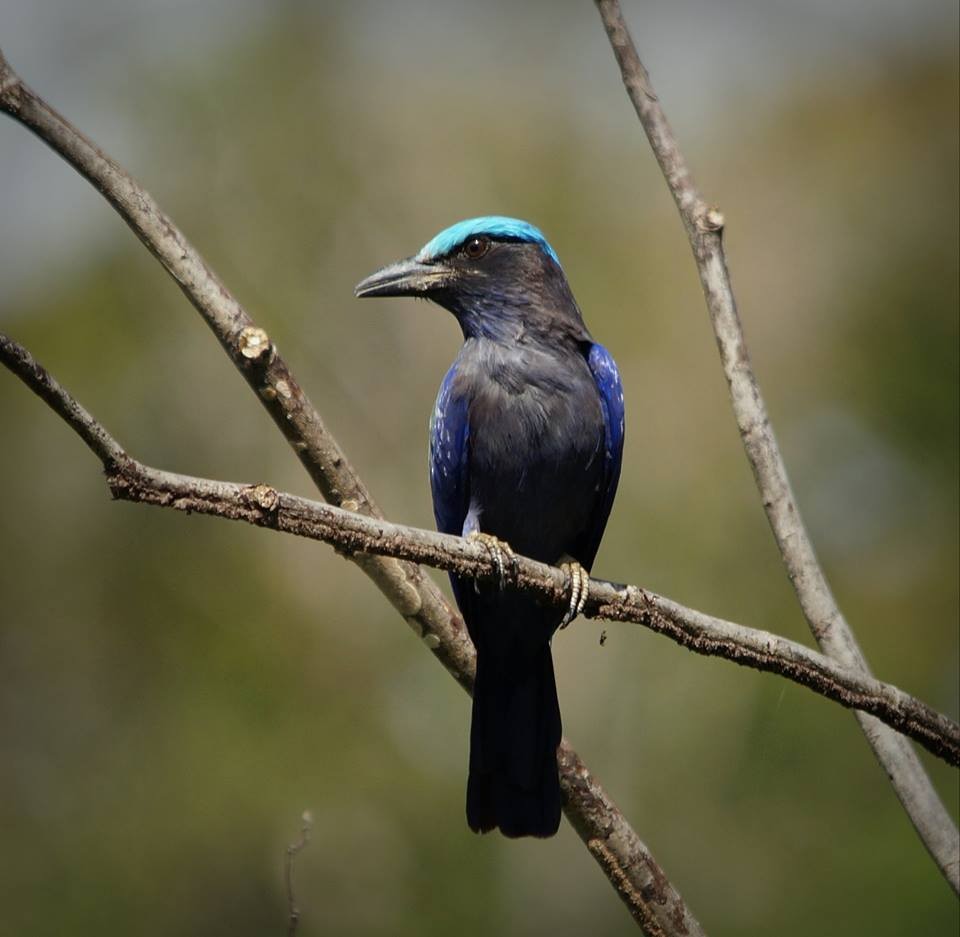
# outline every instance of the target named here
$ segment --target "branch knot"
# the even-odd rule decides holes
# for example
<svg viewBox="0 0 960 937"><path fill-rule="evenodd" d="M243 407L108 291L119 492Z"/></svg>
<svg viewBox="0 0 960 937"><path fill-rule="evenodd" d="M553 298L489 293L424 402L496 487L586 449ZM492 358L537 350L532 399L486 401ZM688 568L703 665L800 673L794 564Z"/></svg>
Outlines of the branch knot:
<svg viewBox="0 0 960 937"><path fill-rule="evenodd" d="M262 483L245 488L242 495L244 501L268 513L274 513L280 505L280 497L278 492L270 486Z"/></svg>
<svg viewBox="0 0 960 937"><path fill-rule="evenodd" d="M248 360L255 361L272 352L273 347L267 332L260 327L252 326L247 326L240 332L237 345L240 355Z"/></svg>

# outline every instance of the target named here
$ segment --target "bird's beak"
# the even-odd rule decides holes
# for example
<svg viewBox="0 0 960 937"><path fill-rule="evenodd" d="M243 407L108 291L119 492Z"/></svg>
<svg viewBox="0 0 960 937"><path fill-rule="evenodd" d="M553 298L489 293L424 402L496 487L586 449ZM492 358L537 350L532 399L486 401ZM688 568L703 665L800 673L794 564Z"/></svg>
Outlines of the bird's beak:
<svg viewBox="0 0 960 937"><path fill-rule="evenodd" d="M358 298L424 295L449 283L454 272L442 263L424 263L411 258L384 267L363 280L355 287L354 292Z"/></svg>

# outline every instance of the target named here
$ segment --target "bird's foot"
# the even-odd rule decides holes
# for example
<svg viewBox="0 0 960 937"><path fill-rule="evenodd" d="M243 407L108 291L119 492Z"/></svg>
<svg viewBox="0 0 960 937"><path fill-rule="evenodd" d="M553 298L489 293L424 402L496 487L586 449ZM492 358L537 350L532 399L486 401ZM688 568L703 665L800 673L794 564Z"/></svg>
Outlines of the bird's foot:
<svg viewBox="0 0 960 937"><path fill-rule="evenodd" d="M589 592L589 575L580 563L567 557L567 562L563 562L560 567L568 574L570 582L570 596L568 608L559 626L560 630L566 629L582 611L585 606Z"/></svg>
<svg viewBox="0 0 960 937"><path fill-rule="evenodd" d="M485 547L497 571L499 588L503 592L507 583L507 565L509 564L511 576L515 577L517 570L517 561L516 556L508 543L492 535L478 531L472 531L466 539L479 542Z"/></svg>

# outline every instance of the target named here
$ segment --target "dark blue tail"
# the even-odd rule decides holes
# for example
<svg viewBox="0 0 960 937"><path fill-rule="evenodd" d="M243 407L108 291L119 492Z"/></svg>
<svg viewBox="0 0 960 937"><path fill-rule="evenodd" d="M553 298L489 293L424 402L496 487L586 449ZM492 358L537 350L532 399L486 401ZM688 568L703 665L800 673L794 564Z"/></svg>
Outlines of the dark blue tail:
<svg viewBox="0 0 960 937"><path fill-rule="evenodd" d="M560 822L561 801L556 752L562 735L561 722L550 645L545 641L531 648L523 641L514 643L510 653L504 655L502 647L479 647L472 713L470 759L466 809L468 824L476 832L486 832L498 828L507 837L535 836L546 837L556 834Z"/></svg>

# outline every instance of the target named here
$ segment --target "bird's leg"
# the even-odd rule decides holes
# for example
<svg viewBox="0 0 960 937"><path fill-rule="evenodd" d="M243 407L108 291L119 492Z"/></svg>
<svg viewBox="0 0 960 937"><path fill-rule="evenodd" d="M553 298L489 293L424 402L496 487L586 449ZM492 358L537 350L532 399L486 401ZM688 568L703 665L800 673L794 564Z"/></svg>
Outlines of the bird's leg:
<svg viewBox="0 0 960 937"><path fill-rule="evenodd" d="M560 566L567 574L570 580L570 596L568 608L558 627L562 630L569 626L582 611L585 606L589 591L589 575L580 563L568 556L563 556Z"/></svg>
<svg viewBox="0 0 960 937"><path fill-rule="evenodd" d="M512 576L516 577L517 565L516 556L508 543L494 536L474 529L467 535L467 539L479 542L485 547L497 571L499 588L502 592L506 588L507 579L505 558L509 563Z"/></svg>

